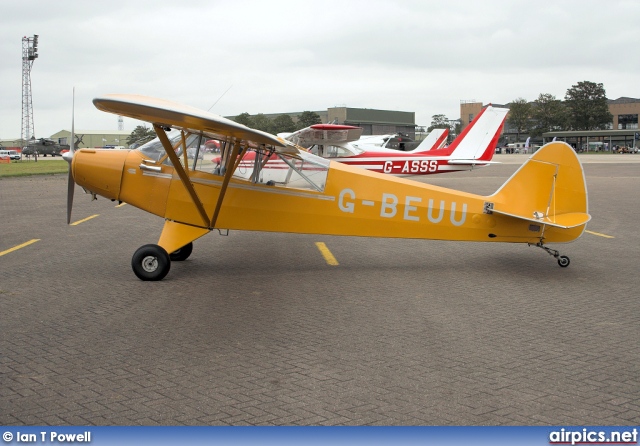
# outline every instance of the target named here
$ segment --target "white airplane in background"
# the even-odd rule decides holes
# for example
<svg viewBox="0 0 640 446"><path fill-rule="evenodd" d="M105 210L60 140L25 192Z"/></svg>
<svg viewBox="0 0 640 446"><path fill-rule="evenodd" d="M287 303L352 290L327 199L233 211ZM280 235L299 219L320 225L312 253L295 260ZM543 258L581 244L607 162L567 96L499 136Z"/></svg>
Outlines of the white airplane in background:
<svg viewBox="0 0 640 446"><path fill-rule="evenodd" d="M436 149L442 148L446 145L449 129L434 129L421 141L414 141L404 136L396 134L362 136L356 141L351 142L352 146L365 150L372 148L381 148L410 153L420 153ZM406 146L415 145L413 149L407 151Z"/></svg>
<svg viewBox="0 0 640 446"><path fill-rule="evenodd" d="M382 148L399 151L405 151L405 144L417 143L409 138L396 134L370 135L361 136L363 129L355 126L335 124L316 124L292 133L279 133L278 136L306 148L316 145L322 145L330 143L343 144L349 143L354 147L363 149L376 148ZM444 147L449 131L448 129L433 129L424 140L420 141L414 149L407 151L409 153L417 153Z"/></svg>
<svg viewBox="0 0 640 446"><path fill-rule="evenodd" d="M491 164L497 142L501 133L508 110L504 108L498 108L488 105L478 115L448 147L444 147L448 131L440 129L431 133L416 149L407 152L383 147L389 135L363 137L357 140L363 129L351 126L327 124L318 124L288 135L278 135L292 142L309 148L311 153L342 163L360 167L368 170L402 176L434 174L465 170L471 170L475 167Z"/></svg>

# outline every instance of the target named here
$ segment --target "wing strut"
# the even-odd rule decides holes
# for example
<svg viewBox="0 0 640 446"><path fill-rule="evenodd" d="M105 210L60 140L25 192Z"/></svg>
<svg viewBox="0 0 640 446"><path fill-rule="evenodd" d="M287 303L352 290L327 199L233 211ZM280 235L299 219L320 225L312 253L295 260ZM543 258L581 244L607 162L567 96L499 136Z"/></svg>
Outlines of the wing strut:
<svg viewBox="0 0 640 446"><path fill-rule="evenodd" d="M223 181L215 209L210 222L210 228L215 228L215 224L217 220L228 185L233 174L241 161L241 157L239 155L242 150L240 141L234 139L232 142L231 152L225 164L226 168L224 175ZM229 162L233 163L230 169L228 165Z"/></svg>
<svg viewBox="0 0 640 446"><path fill-rule="evenodd" d="M178 175L180 178L183 185L189 194L203 221L205 227L209 227L209 220L205 210L194 188L177 155L174 150L172 145L163 128L154 123L153 125L155 130ZM186 146L182 148L186 153ZM183 142L184 140L184 134L183 136Z"/></svg>

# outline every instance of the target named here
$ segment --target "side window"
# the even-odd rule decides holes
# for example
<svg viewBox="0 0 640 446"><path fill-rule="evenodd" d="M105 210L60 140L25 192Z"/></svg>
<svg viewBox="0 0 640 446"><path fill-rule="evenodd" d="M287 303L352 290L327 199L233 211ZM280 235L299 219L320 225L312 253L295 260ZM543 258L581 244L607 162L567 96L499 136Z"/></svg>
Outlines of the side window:
<svg viewBox="0 0 640 446"><path fill-rule="evenodd" d="M191 169L211 174L220 174L221 158L221 150L225 144L223 142L209 138L203 134L204 138L199 143L199 150L197 150L197 159L196 156L196 147L188 149L192 152L189 159Z"/></svg>
<svg viewBox="0 0 640 446"><path fill-rule="evenodd" d="M199 162L204 160L206 152L203 142L207 139L204 135L200 134L185 133L187 162L188 162L188 168L193 169ZM171 161L159 139L156 138L139 147L137 150L145 156L157 162L167 165L171 165ZM182 132L178 130L174 130L167 133L170 142L174 149L176 154L179 158L182 165L184 166L184 159L182 137Z"/></svg>
<svg viewBox="0 0 640 446"><path fill-rule="evenodd" d="M320 191L324 190L329 165L329 161L306 152L300 152L295 156L281 153L265 152L251 150L246 153L234 174L234 178L271 186Z"/></svg>
<svg viewBox="0 0 640 446"><path fill-rule="evenodd" d="M351 155L348 151L341 147L337 146L325 146L325 157L332 158L343 157Z"/></svg>
<svg viewBox="0 0 640 446"><path fill-rule="evenodd" d="M337 157L337 151L335 146L325 146L324 148L324 152L323 156L329 158L333 158Z"/></svg>

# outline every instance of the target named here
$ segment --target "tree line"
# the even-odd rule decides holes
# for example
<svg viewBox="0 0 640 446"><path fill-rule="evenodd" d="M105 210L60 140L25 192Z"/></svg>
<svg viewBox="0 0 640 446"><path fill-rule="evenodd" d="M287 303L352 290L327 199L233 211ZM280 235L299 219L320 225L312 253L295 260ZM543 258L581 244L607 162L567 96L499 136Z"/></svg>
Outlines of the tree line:
<svg viewBox="0 0 640 446"><path fill-rule="evenodd" d="M322 123L321 118L316 112L308 111L303 111L297 118L295 122L291 116L287 114L281 114L272 119L262 113L254 115L245 112L235 117L234 121L251 128L267 132L274 135L279 133L286 132L290 133L313 125Z"/></svg>
<svg viewBox="0 0 640 446"><path fill-rule="evenodd" d="M237 116L232 120L251 128L267 132L273 135L284 132L293 132L322 122L320 117L316 112L308 111L303 111L297 118L295 122L291 116L286 114L279 115L272 119L262 113L255 115L251 115L245 112ZM156 137L155 131L151 128L140 125L135 128L127 139L128 147L135 144L135 148L151 140Z"/></svg>
<svg viewBox="0 0 640 446"><path fill-rule="evenodd" d="M540 137L544 132L570 130L599 130L606 129L613 122L613 116L609 111L608 102L603 84L586 81L577 83L567 90L563 101L548 93L541 93L536 100L530 102L523 98L518 98L507 104L510 111L507 118L507 122L517 133L517 140L522 132L535 137ZM449 128L449 122L444 115L432 115L432 124L428 130L435 128Z"/></svg>
<svg viewBox="0 0 640 446"><path fill-rule="evenodd" d="M526 133L534 137L540 137L544 132L568 130L604 130L612 123L613 117L609 110L604 84L587 81L582 81L568 89L563 101L550 94L541 93L536 100L530 102L523 98L518 98L507 104L510 111L506 121L516 131L518 141L520 133ZM234 121L252 128L274 134L299 130L321 122L320 115L311 111L304 111L294 120L290 115L282 114L272 119L262 113L254 115L245 112L235 117ZM152 129L142 126L137 126L128 138L127 143L140 145L154 138L156 133ZM428 129L430 131L436 128L449 128L457 135L460 131L460 124L458 120L452 129L451 122L444 114L432 115L432 122Z"/></svg>

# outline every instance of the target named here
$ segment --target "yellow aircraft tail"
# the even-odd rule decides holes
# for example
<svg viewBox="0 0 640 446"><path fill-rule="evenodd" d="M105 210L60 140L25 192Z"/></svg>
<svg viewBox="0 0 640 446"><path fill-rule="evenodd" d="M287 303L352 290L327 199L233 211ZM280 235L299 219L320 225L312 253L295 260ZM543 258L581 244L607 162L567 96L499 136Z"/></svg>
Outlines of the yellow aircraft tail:
<svg viewBox="0 0 640 446"><path fill-rule="evenodd" d="M498 191L489 198L487 211L528 221L540 227L539 243L548 242L565 242L574 240L582 234L589 219L586 183L582 166L574 150L564 142L553 142L544 146L530 157Z"/></svg>

